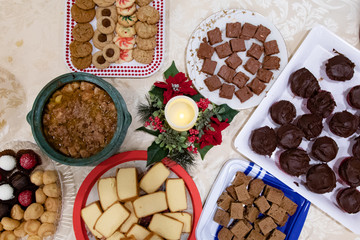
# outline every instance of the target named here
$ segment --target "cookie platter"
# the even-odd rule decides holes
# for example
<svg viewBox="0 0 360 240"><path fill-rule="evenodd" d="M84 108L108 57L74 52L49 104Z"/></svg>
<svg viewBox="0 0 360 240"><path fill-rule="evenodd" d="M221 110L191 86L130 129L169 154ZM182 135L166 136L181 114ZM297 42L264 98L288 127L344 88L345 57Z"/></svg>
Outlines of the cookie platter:
<svg viewBox="0 0 360 240"><path fill-rule="evenodd" d="M266 18L258 13L247 10L235 9L230 9L217 12L201 22L191 35L186 51L186 66L188 74L194 85L201 94L216 104L226 104L232 108L239 110L253 107L258 105L286 65L288 60L286 45L281 34L275 26ZM221 97L221 89L209 89L204 80L217 74L221 79L218 84L235 86L235 91L239 90L239 85L242 89L246 89L247 94L252 96L248 99L244 99L240 100L235 94L227 97L232 99ZM247 85L243 84L240 85L233 80L229 79L224 80L224 74L220 73L222 68L227 65L230 67L228 71L236 71L235 79L238 73L245 75ZM199 58L198 49L204 40L209 42L216 52L208 56ZM255 62L260 65L260 70L264 69L271 77L267 79L259 78L259 73L257 69L252 73L245 69L250 65L248 60ZM213 44L209 38L209 31L220 28L222 41ZM271 67L266 70L263 62L266 57L275 58L279 59L277 69ZM230 43L233 52L229 58L222 56L221 50L216 48L224 44ZM204 59L209 60L216 65L212 74L204 73ZM235 24L241 23L239 36L230 36L236 31L228 29L227 24ZM270 54L264 52L265 43L277 43L276 50ZM235 50L232 41L235 39L244 39L245 46L238 50ZM257 29L258 33L252 32L250 37L240 34L248 27ZM236 64L233 66L230 60L235 54L240 58L240 65ZM250 82L257 79L257 83L255 87L259 90L250 91ZM255 54L251 54L251 49L255 50ZM247 23L246 27L243 26Z"/></svg>
<svg viewBox="0 0 360 240"><path fill-rule="evenodd" d="M102 77L124 77L141 78L150 76L159 70L164 60L165 48L165 26L166 22L165 5L165 1L159 0L153 0L149 5L157 10L160 16L159 20L156 25L157 27L157 32L155 36L156 44L151 62L146 55L146 61L151 63L146 64L140 63L132 59L132 53L132 49L129 51L124 53L123 57L130 59L119 63L111 63L107 68L101 69L97 68L92 64L84 69L77 69L72 62L71 56L70 45L74 40L72 33L73 28L77 24L72 17L71 12L71 7L75 4L75 0L67 0L65 6L65 23L64 46L64 51L65 63L71 72L86 72ZM91 55L93 55L100 50L94 46L93 38L89 42L92 47ZM95 31L97 28L97 19L95 18L89 22ZM131 1L119 1L123 3ZM124 42L125 45L129 44ZM97 5L95 9L98 9Z"/></svg>
<svg viewBox="0 0 360 240"><path fill-rule="evenodd" d="M269 156L261 155L254 152L250 140L253 135L253 130L266 126L275 129L279 127L272 119L269 112L270 107L275 103L281 100L287 100L294 104L297 116L309 113L306 99L294 95L288 83L290 75L299 69L305 67L315 76L322 91L327 91L331 93L336 105L331 114L346 110L352 114L358 115L357 111L349 105L347 97L349 90L358 84L357 81L360 73L357 60L360 56L360 52L343 40L322 26L316 26L310 32L279 77L276 82L237 136L234 143L237 150L245 156L263 167L280 180L299 193L343 225L355 233L360 234L357 224L360 220L360 212L351 214L344 211L338 204L337 197L341 191L349 186L338 173L342 162L352 155L352 149L356 133L348 137L340 137L332 132L329 126L331 115L323 121L323 128L319 137L328 137L333 139L338 146L338 150L335 158L326 163L334 173L334 182L332 188L324 193L318 193L309 190L310 182L307 182L307 177L303 174L298 177L289 175L280 166L279 158L284 150L278 148ZM355 63L354 76L348 81L336 81L330 80L325 70L326 63L333 57L342 54ZM298 149L311 153L310 157L310 166L319 166L319 161L316 161L313 154L313 141L303 139ZM310 175L309 171L306 175Z"/></svg>

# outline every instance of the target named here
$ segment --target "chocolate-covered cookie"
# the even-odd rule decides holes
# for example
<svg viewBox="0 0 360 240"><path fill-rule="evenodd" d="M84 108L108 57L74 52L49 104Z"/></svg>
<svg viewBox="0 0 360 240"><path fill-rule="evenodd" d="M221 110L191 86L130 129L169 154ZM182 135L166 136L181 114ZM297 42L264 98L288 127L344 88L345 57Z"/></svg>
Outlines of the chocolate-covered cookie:
<svg viewBox="0 0 360 240"><path fill-rule="evenodd" d="M357 109L360 109L360 85L356 85L358 86L352 87L347 96L347 100L350 106Z"/></svg>
<svg viewBox="0 0 360 240"><path fill-rule="evenodd" d="M285 100L281 100L273 104L270 108L270 115L273 121L278 124L282 124L291 123L296 116L296 110L294 106L291 102Z"/></svg>
<svg viewBox="0 0 360 240"><path fill-rule="evenodd" d="M305 114L301 116L300 116L297 122L297 126L304 132L305 136L305 138L309 140L318 136L319 136L322 131L323 128L322 119L319 115L313 114Z"/></svg>
<svg viewBox="0 0 360 240"><path fill-rule="evenodd" d="M299 96L304 98L308 98L312 96L315 93L320 90L320 87L318 82L314 75L307 69L305 68L301 68L290 75L289 82L291 90L296 96Z"/></svg>
<svg viewBox="0 0 360 240"><path fill-rule="evenodd" d="M359 159L360 159L360 137L356 137L358 138L355 138L355 142L352 149L353 156Z"/></svg>
<svg viewBox="0 0 360 240"><path fill-rule="evenodd" d="M355 188L346 188L340 190L337 195L336 198L338 204L345 212L350 213L356 213L360 211L360 192Z"/></svg>
<svg viewBox="0 0 360 240"><path fill-rule="evenodd" d="M349 80L353 77L355 64L349 59L343 55L339 54L329 59L327 63L325 64L326 68L326 73L329 78L333 80L340 81L345 81Z"/></svg>
<svg viewBox="0 0 360 240"><path fill-rule="evenodd" d="M305 150L299 149L289 149L281 153L279 160L280 165L281 169L287 173L292 176L299 176L306 173L309 167L310 158L309 157Z"/></svg>
<svg viewBox="0 0 360 240"><path fill-rule="evenodd" d="M308 170L308 171L306 175L306 185L309 190L315 193L321 194L325 193L330 192L336 187L336 178L335 174L331 168L326 164L318 164L313 166Z"/></svg>
<svg viewBox="0 0 360 240"><path fill-rule="evenodd" d="M339 167L339 175L349 186L354 187L360 186L360 159L358 159L354 157L348 157L342 161Z"/></svg>
<svg viewBox="0 0 360 240"><path fill-rule="evenodd" d="M320 91L313 95L308 99L307 103L307 107L310 111L311 113L320 115L324 118L328 117L333 111L336 105L335 101L331 93L326 91Z"/></svg>
<svg viewBox="0 0 360 240"><path fill-rule="evenodd" d="M359 124L358 117L354 115L347 111L342 111L344 112L338 112L334 114L329 123L329 128L331 132L341 137L348 137L355 133L358 128Z"/></svg>
<svg viewBox="0 0 360 240"><path fill-rule="evenodd" d="M284 148L294 148L298 147L301 143L304 136L304 133L297 127L291 124L284 124L278 129L276 133L277 135L279 145Z"/></svg>
<svg viewBox="0 0 360 240"><path fill-rule="evenodd" d="M332 138L325 136L316 139L312 146L311 153L313 157L319 160L324 162L328 162L334 159L335 159L339 149L337 144Z"/></svg>
<svg viewBox="0 0 360 240"><path fill-rule="evenodd" d="M253 151L261 155L266 155L271 156L277 145L277 139L275 131L271 128L267 126L265 126L260 128L253 130L251 138L251 146Z"/></svg>

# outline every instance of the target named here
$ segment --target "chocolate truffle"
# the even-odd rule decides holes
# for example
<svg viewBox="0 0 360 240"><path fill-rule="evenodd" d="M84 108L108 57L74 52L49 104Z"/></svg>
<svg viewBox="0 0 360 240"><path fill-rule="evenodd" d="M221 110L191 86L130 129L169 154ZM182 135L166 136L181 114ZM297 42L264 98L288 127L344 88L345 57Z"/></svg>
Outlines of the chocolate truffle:
<svg viewBox="0 0 360 240"><path fill-rule="evenodd" d="M308 171L306 175L306 185L310 191L320 194L331 192L336 186L336 178L335 174L330 167L326 164L318 164L313 166L308 170Z"/></svg>
<svg viewBox="0 0 360 240"><path fill-rule="evenodd" d="M266 155L271 156L277 145L277 140L275 131L271 128L267 126L265 126L260 128L253 130L251 138L251 146L253 151L261 155Z"/></svg>
<svg viewBox="0 0 360 240"><path fill-rule="evenodd" d="M319 160L324 162L328 162L334 159L335 159L336 156L338 152L338 146L335 141L332 138L325 136L316 139L312 146L311 153L313 157Z"/></svg>
<svg viewBox="0 0 360 240"><path fill-rule="evenodd" d="M358 86L353 87L349 92L347 96L347 99L350 106L357 109L360 109L360 85L356 85Z"/></svg>
<svg viewBox="0 0 360 240"><path fill-rule="evenodd" d="M349 186L354 187L360 186L360 160L354 157L348 157L342 161L339 167L339 175Z"/></svg>
<svg viewBox="0 0 360 240"><path fill-rule="evenodd" d="M360 159L360 137L356 137L358 138L355 138L355 142L352 149L353 156L359 159Z"/></svg>
<svg viewBox="0 0 360 240"><path fill-rule="evenodd" d="M309 167L309 165L310 159L308 155L305 150L299 149L289 149L281 153L279 160L280 165L282 170L289 174L290 175L295 176L299 176L306 173Z"/></svg>
<svg viewBox="0 0 360 240"><path fill-rule="evenodd" d="M6 217L10 216L11 205L10 207L9 205L2 203L0 203L0 219L4 218L2 217Z"/></svg>
<svg viewBox="0 0 360 240"><path fill-rule="evenodd" d="M355 188L346 188L339 191L336 197L337 202L339 205L345 212L350 213L356 213L360 211L360 192Z"/></svg>
<svg viewBox="0 0 360 240"><path fill-rule="evenodd" d="M329 128L331 132L341 137L348 137L355 133L357 129L359 124L358 119L358 117L354 115L347 111L342 111L344 112L338 112L334 114L329 123Z"/></svg>
<svg viewBox="0 0 360 240"><path fill-rule="evenodd" d="M313 95L308 99L307 103L307 107L310 111L311 113L320 115L324 118L328 117L333 111L336 105L336 104L333 97L331 93L326 91L320 91Z"/></svg>
<svg viewBox="0 0 360 240"><path fill-rule="evenodd" d="M297 126L304 132L305 136L305 138L309 140L318 136L321 134L323 128L322 119L319 115L313 114L305 114L301 116L300 116L297 122Z"/></svg>
<svg viewBox="0 0 360 240"><path fill-rule="evenodd" d="M291 123L296 116L296 110L294 106L291 102L285 100L281 100L273 104L272 105L270 108L270 114L273 121L278 124L282 124Z"/></svg>
<svg viewBox="0 0 360 240"><path fill-rule="evenodd" d="M305 68L301 68L290 75L289 81L291 90L296 96L299 96L304 98L308 98L321 89L318 82L314 75L307 69Z"/></svg>
<svg viewBox="0 0 360 240"><path fill-rule="evenodd" d="M333 80L340 81L345 81L349 80L353 77L355 64L349 59L343 55L339 54L329 59L327 63L325 64L326 68L326 73L329 78Z"/></svg>
<svg viewBox="0 0 360 240"><path fill-rule="evenodd" d="M304 136L304 133L297 127L291 124L284 124L276 131L279 145L284 148L294 148L298 147L301 143Z"/></svg>
<svg viewBox="0 0 360 240"><path fill-rule="evenodd" d="M9 181L13 187L17 190L21 190L28 186L32 185L30 180L29 176L20 172L13 173L10 177Z"/></svg>

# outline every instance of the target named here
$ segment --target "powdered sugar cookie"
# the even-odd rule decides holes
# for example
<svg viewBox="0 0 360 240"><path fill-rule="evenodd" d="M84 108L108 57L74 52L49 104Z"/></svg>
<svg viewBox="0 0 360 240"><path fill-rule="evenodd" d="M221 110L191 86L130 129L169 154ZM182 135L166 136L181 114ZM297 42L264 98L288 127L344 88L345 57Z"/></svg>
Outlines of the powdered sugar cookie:
<svg viewBox="0 0 360 240"><path fill-rule="evenodd" d="M133 5L127 8L121 8L117 7L116 10L117 8L117 12L119 15L128 16L129 16L135 13L136 9L136 5L134 3Z"/></svg>
<svg viewBox="0 0 360 240"><path fill-rule="evenodd" d="M115 23L113 19L109 17L102 17L97 20L97 28L101 33L108 34L113 33L115 29Z"/></svg>
<svg viewBox="0 0 360 240"><path fill-rule="evenodd" d="M125 27L117 23L116 25L116 29L115 30L117 34L121 37L131 37L135 35L136 33L135 28L133 26L127 27Z"/></svg>
<svg viewBox="0 0 360 240"><path fill-rule="evenodd" d="M138 49L140 48L135 48L133 52L133 57L137 62L145 64L150 64L152 62L154 54L154 50L147 50L149 51Z"/></svg>
<svg viewBox="0 0 360 240"><path fill-rule="evenodd" d="M95 3L96 4L100 7L108 7L114 4L115 2L115 0L93 0Z"/></svg>
<svg viewBox="0 0 360 240"><path fill-rule="evenodd" d="M98 69L104 69L110 66L110 62L108 62L105 58L103 54L103 51L99 51L95 53L92 58L92 62L94 66Z"/></svg>
<svg viewBox="0 0 360 240"><path fill-rule="evenodd" d="M120 55L120 50L118 46L112 43L107 45L106 45L103 50L103 55L106 60L111 63L114 62L119 59Z"/></svg>
<svg viewBox="0 0 360 240"><path fill-rule="evenodd" d="M118 16L117 18L116 6L114 5L107 7L98 7L96 10L96 18L99 19L101 17L109 17L113 19L116 23Z"/></svg>
<svg viewBox="0 0 360 240"><path fill-rule="evenodd" d="M159 21L160 17L159 11L154 8L154 7L148 5L139 8L136 14L138 19L143 22L145 22L149 24L155 24Z"/></svg>
<svg viewBox="0 0 360 240"><path fill-rule="evenodd" d="M116 7L121 8L127 8L133 5L134 5L135 1L136 0L116 0Z"/></svg>
<svg viewBox="0 0 360 240"><path fill-rule="evenodd" d="M117 22L123 26L127 27L129 26L133 26L136 22L138 20L136 16L136 14L134 14L130 16L125 16L119 15L118 18Z"/></svg>
<svg viewBox="0 0 360 240"><path fill-rule="evenodd" d="M134 47L135 41L135 37L121 37L117 35L116 35L113 40L114 43L121 49L132 49Z"/></svg>
<svg viewBox="0 0 360 240"><path fill-rule="evenodd" d="M133 60L133 54L132 56L133 50L131 49L120 49L120 56L118 60L117 59L116 63L121 64L127 62L129 62Z"/></svg>

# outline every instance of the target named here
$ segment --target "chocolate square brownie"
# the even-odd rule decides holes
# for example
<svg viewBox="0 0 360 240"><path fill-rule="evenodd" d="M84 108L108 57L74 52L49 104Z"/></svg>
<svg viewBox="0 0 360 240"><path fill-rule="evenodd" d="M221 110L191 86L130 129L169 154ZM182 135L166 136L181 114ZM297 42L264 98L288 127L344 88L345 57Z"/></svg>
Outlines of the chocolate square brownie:
<svg viewBox="0 0 360 240"><path fill-rule="evenodd" d="M253 229L249 234L246 239L247 240L265 240L265 236L260 233L261 232L256 231Z"/></svg>
<svg viewBox="0 0 360 240"><path fill-rule="evenodd" d="M297 208L298 205L288 198L289 197L284 196L280 205L280 207L284 209L289 215L293 215L296 212Z"/></svg>
<svg viewBox="0 0 360 240"><path fill-rule="evenodd" d="M267 211L267 215L273 218L275 222L275 223L280 224L283 220L285 216L286 215L287 215L286 211L278 205L273 203L270 208L268 212Z"/></svg>
<svg viewBox="0 0 360 240"><path fill-rule="evenodd" d="M246 48L244 39L241 39L237 38L235 39L231 39L230 42L231 48L233 52L239 52L246 51Z"/></svg>
<svg viewBox="0 0 360 240"><path fill-rule="evenodd" d="M242 202L249 199L250 197L250 196L247 190L247 185L245 184L241 184L243 185L236 186L235 189L237 196L238 201Z"/></svg>
<svg viewBox="0 0 360 240"><path fill-rule="evenodd" d="M264 214L270 207L270 205L264 196L261 196L254 201L255 206L259 209L260 212Z"/></svg>
<svg viewBox="0 0 360 240"><path fill-rule="evenodd" d="M205 85L207 86L210 91L212 91L216 90L220 88L222 84L219 78L217 77L219 76L214 75L210 77L209 77L204 80Z"/></svg>
<svg viewBox="0 0 360 240"><path fill-rule="evenodd" d="M197 52L197 56L201 59L209 58L209 60L212 56L214 52L215 51L213 47L212 47L206 42L202 42L199 47L198 51Z"/></svg>
<svg viewBox="0 0 360 240"><path fill-rule="evenodd" d="M226 26L226 37L232 38L236 38L239 37L239 36L241 32L241 24L240 22L236 22L234 23L227 23Z"/></svg>
<svg viewBox="0 0 360 240"><path fill-rule="evenodd" d="M265 51L265 55L270 55L279 53L279 50L278 45L276 40L270 40L272 41L265 42L264 45Z"/></svg>
<svg viewBox="0 0 360 240"><path fill-rule="evenodd" d="M235 94L239 99L242 103L248 100L249 99L253 96L253 94L250 89L246 86L245 86L241 88L236 91Z"/></svg>
<svg viewBox="0 0 360 240"><path fill-rule="evenodd" d="M213 75L217 65L217 62L215 61L209 60L211 59L206 58L203 63L201 71L208 74Z"/></svg>
<svg viewBox="0 0 360 240"><path fill-rule="evenodd" d="M259 25L256 32L254 36L254 38L260 41L260 42L264 42L269 34L271 33L271 30L266 27L262 25Z"/></svg>
<svg viewBox="0 0 360 240"><path fill-rule="evenodd" d="M233 95L235 91L235 86L227 84L224 83L220 89L220 91L219 96L223 98L232 99Z"/></svg>
<svg viewBox="0 0 360 240"><path fill-rule="evenodd" d="M286 235L282 232L276 229L274 229L273 233L272 231L268 239L269 240L284 240L286 237Z"/></svg>
<svg viewBox="0 0 360 240"><path fill-rule="evenodd" d="M258 222L258 225L261 231L264 235L266 235L271 232L271 231L277 227L277 226L271 217L266 217L264 218Z"/></svg>
<svg viewBox="0 0 360 240"><path fill-rule="evenodd" d="M253 57L258 60L261 56L263 54L264 48L258 44L254 43L253 43L250 48L247 52L247 56Z"/></svg>
<svg viewBox="0 0 360 240"><path fill-rule="evenodd" d="M217 204L218 206L226 211L230 208L230 204L235 201L233 200L235 199L231 198L231 197L227 192L223 192L220 196L217 201Z"/></svg>
<svg viewBox="0 0 360 240"><path fill-rule="evenodd" d="M227 187L226 190L229 195L235 200L237 200L236 192L235 191L235 187L232 185L231 185Z"/></svg>
<svg viewBox="0 0 360 240"><path fill-rule="evenodd" d="M240 171L238 172L237 172L233 181L232 180L232 185L237 186L244 184L247 186L250 181L251 181L252 177L250 176L248 176L244 173Z"/></svg>
<svg viewBox="0 0 360 240"><path fill-rule="evenodd" d="M230 55L225 61L226 64L231 68L235 70L240 64L241 66L242 61L240 57L236 54L238 53L234 53Z"/></svg>
<svg viewBox="0 0 360 240"><path fill-rule="evenodd" d="M261 63L257 60L251 57L250 57L246 63L245 62L244 68L249 72L254 75L258 70L261 66Z"/></svg>
<svg viewBox="0 0 360 240"><path fill-rule="evenodd" d="M276 68L276 70L280 68L280 58L276 56L265 56L263 62L263 68L270 70L275 70Z"/></svg>
<svg viewBox="0 0 360 240"><path fill-rule="evenodd" d="M232 232L227 228L223 228L219 231L218 235L218 239L221 240L231 240L233 237L234 236Z"/></svg>
<svg viewBox="0 0 360 240"><path fill-rule="evenodd" d="M278 205L280 205L284 196L284 193L280 190L276 188L272 187L268 185L265 186L264 195L267 199L269 201Z"/></svg>
<svg viewBox="0 0 360 240"><path fill-rule="evenodd" d="M262 92L266 87L266 85L258 79L256 78L254 78L247 86L257 95L261 94Z"/></svg>
<svg viewBox="0 0 360 240"><path fill-rule="evenodd" d="M239 71L234 77L232 81L232 83L236 85L236 86L240 88L244 87L247 82L249 79L249 77L245 74L243 72Z"/></svg>
<svg viewBox="0 0 360 240"><path fill-rule="evenodd" d="M247 205L246 208L245 213L245 217L249 222L254 223L258 217L260 212L259 211L256 207L251 205Z"/></svg>
<svg viewBox="0 0 360 240"><path fill-rule="evenodd" d="M225 65L223 65L220 69L217 75L224 79L227 82L231 83L236 72L232 69Z"/></svg>
<svg viewBox="0 0 360 240"><path fill-rule="evenodd" d="M220 29L218 27L214 29L207 32L207 34L210 44L213 45L217 43L222 42L222 37Z"/></svg>
<svg viewBox="0 0 360 240"><path fill-rule="evenodd" d="M249 23L244 23L241 31L240 38L246 39L247 40L253 37L254 37L255 34L257 29L257 26L254 25Z"/></svg>
<svg viewBox="0 0 360 240"><path fill-rule="evenodd" d="M230 218L230 214L227 212L221 209L217 209L217 210L214 216L213 220L219 224L220 225L225 227L229 224Z"/></svg>
<svg viewBox="0 0 360 240"><path fill-rule="evenodd" d="M229 44L229 42L225 42L225 43L219 45L215 47L215 50L220 59L224 58L232 54L232 52L231 48Z"/></svg>
<svg viewBox="0 0 360 240"><path fill-rule="evenodd" d="M256 197L260 195L260 194L263 190L265 186L265 183L260 179L253 179L249 184L249 194Z"/></svg>
<svg viewBox="0 0 360 240"><path fill-rule="evenodd" d="M281 222L277 223L280 227L284 226L288 220L289 215L287 214L285 214L284 217Z"/></svg>
<svg viewBox="0 0 360 240"><path fill-rule="evenodd" d="M244 217L244 208L242 203L237 202L233 202L231 205L230 210L230 218L235 219L243 219Z"/></svg>
<svg viewBox="0 0 360 240"><path fill-rule="evenodd" d="M240 220L232 226L230 230L236 237L241 238L242 238L251 231L252 227L247 221L241 220Z"/></svg>
<svg viewBox="0 0 360 240"><path fill-rule="evenodd" d="M262 68L260 68L257 73L256 77L263 82L267 83L270 82L271 79L273 75L273 72L269 70Z"/></svg>

